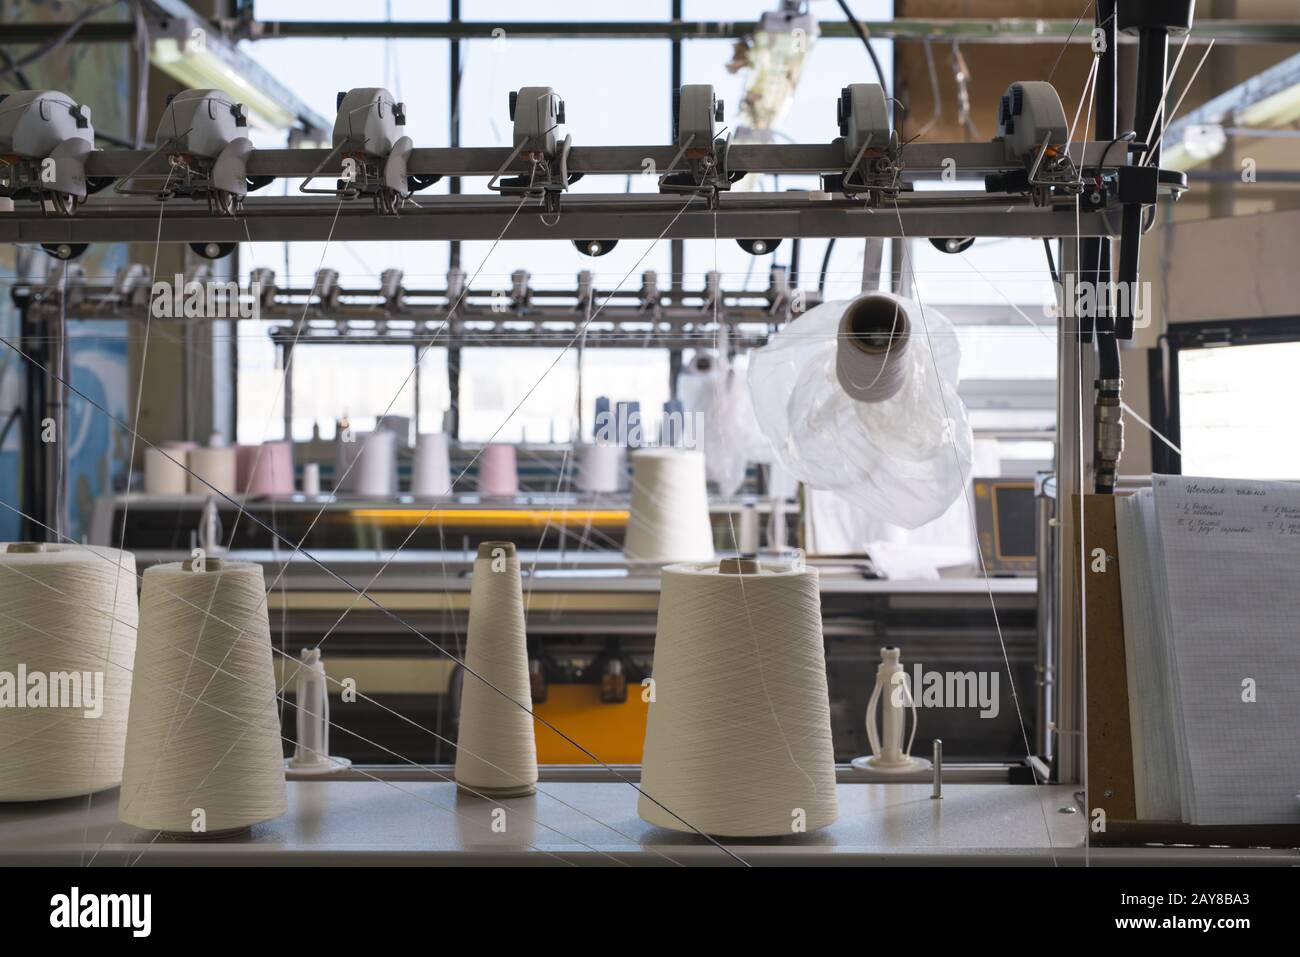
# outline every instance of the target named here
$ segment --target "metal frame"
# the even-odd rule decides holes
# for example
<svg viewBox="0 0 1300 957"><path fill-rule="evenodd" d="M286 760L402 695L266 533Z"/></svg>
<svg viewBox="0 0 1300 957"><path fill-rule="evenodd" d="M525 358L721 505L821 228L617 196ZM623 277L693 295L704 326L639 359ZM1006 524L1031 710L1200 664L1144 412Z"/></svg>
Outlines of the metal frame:
<svg viewBox="0 0 1300 957"><path fill-rule="evenodd" d="M865 237L1042 236L1110 236L1119 232L1118 198L1108 195L1106 207L1076 214L1074 199L1040 207L1032 197L975 191L907 191L895 202L851 200L841 194L814 190L808 192L730 193L715 197L713 210L706 198L622 193L573 193L564 198L557 218L547 218L539 205L522 211L518 200L488 194L418 196L396 216L377 215L366 203L351 204L313 197L249 197L240 216L213 216L202 203L170 201L161 218L156 201L137 197L92 196L72 216L55 217L31 203L0 217L0 242L73 243L159 240L169 242L318 241L337 219L332 236L341 241L493 240L499 237L528 240ZM905 181L936 180L955 163L959 178L979 182L984 175L1012 168L1000 143L915 143L901 150ZM788 144L736 145L730 149L729 168L754 173L832 177L844 172L841 142L820 145ZM506 148L413 149L407 164L412 176L487 177L529 168ZM569 170L597 177L639 174L647 158L662 170L674 161L674 146L574 146L569 155ZM281 178L332 174L330 150L258 150L248 158L248 175ZM163 171L167 159L140 151L117 150L92 152L86 162L86 176L108 178ZM1129 164L1125 154L1097 141L1077 144L1078 166L1115 172Z"/></svg>
<svg viewBox="0 0 1300 957"><path fill-rule="evenodd" d="M229 31L232 38L265 41L290 38L383 38L451 40L492 39L494 30L501 29L517 39L668 39L678 41L697 39L737 39L754 33L761 25L756 21L683 21L678 10L670 21L597 22L593 21L464 21L454 12L447 21L251 21L246 23L219 21L214 27ZM889 21L859 21L873 39L909 42L956 40L961 43L1039 44L1090 43L1089 30L1079 30L1075 20L1067 18L977 18L943 19L903 18ZM1294 21L1199 19L1192 44L1215 41L1229 44L1300 43L1300 24ZM48 43L66 29L67 23L6 24L7 40L15 45ZM129 23L87 23L77 34L77 43L131 43L135 34ZM818 26L823 38L857 39L851 24L842 20L820 20Z"/></svg>

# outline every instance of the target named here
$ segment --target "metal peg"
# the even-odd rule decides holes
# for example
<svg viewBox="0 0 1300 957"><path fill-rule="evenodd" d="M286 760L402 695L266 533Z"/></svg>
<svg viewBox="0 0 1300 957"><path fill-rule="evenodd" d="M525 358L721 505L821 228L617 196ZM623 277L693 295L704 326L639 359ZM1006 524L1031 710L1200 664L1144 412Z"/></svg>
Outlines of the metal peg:
<svg viewBox="0 0 1300 957"><path fill-rule="evenodd" d="M931 799L935 800L942 799L942 784L941 780L942 770L942 741L936 738L933 742L933 756L932 760L933 768L933 782Z"/></svg>

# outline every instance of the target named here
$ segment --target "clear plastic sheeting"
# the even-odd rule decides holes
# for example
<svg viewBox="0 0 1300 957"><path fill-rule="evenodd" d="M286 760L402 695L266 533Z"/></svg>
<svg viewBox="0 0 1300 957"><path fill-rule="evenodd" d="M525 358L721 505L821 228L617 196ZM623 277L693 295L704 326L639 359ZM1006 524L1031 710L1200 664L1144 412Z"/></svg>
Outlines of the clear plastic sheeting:
<svg viewBox="0 0 1300 957"><path fill-rule="evenodd" d="M832 490L869 513L903 528L914 529L944 514L962 493L970 475L973 439L965 407L957 393L960 347L952 325L941 314L914 301L884 293L870 293L857 299L824 303L790 323L765 346L751 354L747 381L759 424L783 466L812 488ZM892 379L889 363L901 363L901 384L893 396L872 402L854 400L841 386L837 371L860 364L859 381L869 381L881 369L880 357L863 348L850 323L841 335L841 323L849 309L866 303L901 310L907 333L884 336L888 344L883 366Z"/></svg>
<svg viewBox="0 0 1300 957"><path fill-rule="evenodd" d="M768 441L759 426L743 370L723 361L713 351L701 351L678 376L678 395L688 416L697 415L693 429L687 428L686 434L695 438L696 446L705 453L707 477L723 496L734 496L742 489L749 463L771 463L773 456Z"/></svg>

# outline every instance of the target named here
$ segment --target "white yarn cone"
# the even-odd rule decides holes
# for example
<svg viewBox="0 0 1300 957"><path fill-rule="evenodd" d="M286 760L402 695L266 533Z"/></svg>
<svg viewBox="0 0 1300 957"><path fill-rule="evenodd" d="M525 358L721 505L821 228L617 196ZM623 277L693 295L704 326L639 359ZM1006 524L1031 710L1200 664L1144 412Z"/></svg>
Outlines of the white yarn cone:
<svg viewBox="0 0 1300 957"><path fill-rule="evenodd" d="M648 715L638 813L650 823L667 828L729 837L786 836L827 826L839 816L816 569L728 559L718 564L680 564L664 568L653 664L654 696Z"/></svg>
<svg viewBox="0 0 1300 957"><path fill-rule="evenodd" d="M411 488L412 495L428 497L440 497L450 494L451 482L448 435L440 432L419 435L415 449Z"/></svg>
<svg viewBox="0 0 1300 957"><path fill-rule="evenodd" d="M396 434L387 430L378 430L368 433L357 433L348 441L338 441L335 474L335 491L365 496L382 497L394 494L396 490Z"/></svg>
<svg viewBox="0 0 1300 957"><path fill-rule="evenodd" d="M188 465L193 474L188 477L188 491L192 494L212 495L220 493L233 498L237 495L237 453L233 447L211 447L194 449L188 453Z"/></svg>
<svg viewBox="0 0 1300 957"><path fill-rule="evenodd" d="M633 561L659 563L709 560L714 555L713 538L708 505L704 454L698 451L675 448L654 448L632 452L633 473L630 512L624 548L625 557Z"/></svg>
<svg viewBox="0 0 1300 957"><path fill-rule="evenodd" d="M134 555L114 549L58 544L0 544L0 801L46 800L88 794L120 784L137 624Z"/></svg>
<svg viewBox="0 0 1300 957"><path fill-rule="evenodd" d="M263 572L258 564L207 559L204 571L190 570L190 562L157 565L145 571L141 596L140 621L119 814L125 824L195 837L215 836L278 817L288 807Z"/></svg>
<svg viewBox="0 0 1300 957"><path fill-rule="evenodd" d="M617 492L626 485L626 450L620 446L609 444L588 444L579 446L577 468L577 483L580 490L587 493L612 493Z"/></svg>
<svg viewBox="0 0 1300 957"><path fill-rule="evenodd" d="M454 779L462 786L492 797L522 796L534 793L537 779L536 751L531 704L520 568L514 544L506 542L486 542L480 545L473 571L465 664L478 675L465 673L463 678Z"/></svg>
<svg viewBox="0 0 1300 957"><path fill-rule="evenodd" d="M186 494L190 477L185 468L190 450L179 445L167 443L160 447L146 447L143 454L144 468L144 491L151 495L177 495Z"/></svg>

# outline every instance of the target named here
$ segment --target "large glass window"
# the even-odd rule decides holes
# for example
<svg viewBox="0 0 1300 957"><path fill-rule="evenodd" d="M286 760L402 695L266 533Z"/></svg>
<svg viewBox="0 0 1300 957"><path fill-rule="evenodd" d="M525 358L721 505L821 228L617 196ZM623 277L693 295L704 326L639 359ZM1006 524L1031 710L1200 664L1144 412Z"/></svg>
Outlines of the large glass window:
<svg viewBox="0 0 1300 957"><path fill-rule="evenodd" d="M460 439L466 442L564 442L570 438L576 416L577 378L577 352L533 347L479 347L462 349L460 375Z"/></svg>
<svg viewBox="0 0 1300 957"><path fill-rule="evenodd" d="M658 435L664 404L670 399L669 355L666 349L622 349L602 348L585 351L582 363L583 414L584 438L590 439L595 423L595 404L599 396L609 398L612 409L620 402L639 402L641 434L644 442L654 441Z"/></svg>
<svg viewBox="0 0 1300 957"><path fill-rule="evenodd" d="M1300 407L1300 381L1294 373L1300 363L1300 341L1180 350L1178 356L1180 442L1183 474L1256 479L1300 479L1300 446L1295 441L1295 410Z"/></svg>

